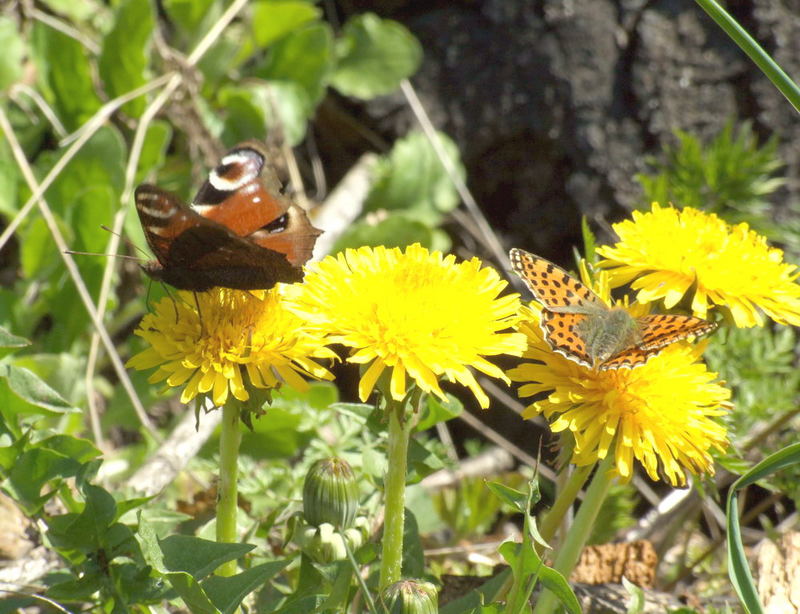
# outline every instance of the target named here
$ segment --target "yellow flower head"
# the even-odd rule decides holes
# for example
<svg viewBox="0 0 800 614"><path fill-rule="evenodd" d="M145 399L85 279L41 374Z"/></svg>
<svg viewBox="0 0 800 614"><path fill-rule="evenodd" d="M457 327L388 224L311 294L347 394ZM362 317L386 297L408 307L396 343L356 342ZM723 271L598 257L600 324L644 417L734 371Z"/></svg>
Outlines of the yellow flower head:
<svg viewBox="0 0 800 614"><path fill-rule="evenodd" d="M431 252L415 243L404 251L382 247L350 249L308 267L304 283L294 287L294 312L329 333L331 341L353 348L349 362L368 365L359 383L359 397L365 402L385 368L391 369L390 392L393 399L402 400L406 392L406 377L410 376L423 391L445 398L438 382L440 375L468 387L483 407L488 407L488 399L468 367L508 381L502 371L483 357L505 353L520 356L525 346L524 335L502 331L515 323L519 302L518 295L497 296L507 285L492 268L482 268L478 259L456 264L454 256Z"/></svg>
<svg viewBox="0 0 800 614"><path fill-rule="evenodd" d="M511 380L522 383L518 393L522 397L540 396L522 414L525 419L542 414L550 421L553 432L569 430L575 438L572 461L579 465L592 464L610 453L614 454L616 471L624 480L631 477L634 458L638 459L652 479L658 479L659 471L674 485L685 484L684 467L694 472L713 473L713 462L708 450L713 447L722 450L727 442L726 429L710 418L724 414L731 392L715 381L716 374L708 372L700 359L705 344L693 346L685 342L672 343L644 364L633 369L596 370L579 364L553 351L545 339L539 323L541 312L523 306L519 329L528 338L528 349L523 356L537 362L526 362L507 372ZM631 309L638 314L642 307L634 305Z"/></svg>
<svg viewBox="0 0 800 614"><path fill-rule="evenodd" d="M166 381L167 385L177 387L184 386L180 400L185 403L201 394L209 394L216 406L222 406L230 395L243 402L250 397L243 376L245 372L251 385L260 388L274 388L282 381L297 389L303 390L307 385L302 376L330 379L330 373L312 359L336 356L324 345L324 336L285 308L282 284L262 293L216 288L196 295L201 310L199 316L192 295L187 292L178 293L180 300L163 299L142 320L136 333L151 345L129 360L127 366L140 370L158 367L148 380L152 383Z"/></svg>
<svg viewBox="0 0 800 614"><path fill-rule="evenodd" d="M608 269L614 288L632 282L632 289L638 290L637 301L645 303L662 299L667 309L676 305L688 291L693 290L692 309L695 315L705 318L710 303L727 307L738 327L752 327L763 323L762 311L778 323L800 325L800 286L796 282L796 266L783 262L783 251L768 245L765 238L752 231L745 222L732 227L718 217L689 207L679 210L654 203L650 212L633 212L633 219L613 225L620 240L613 246L598 247L597 252L606 259L598 264Z"/></svg>

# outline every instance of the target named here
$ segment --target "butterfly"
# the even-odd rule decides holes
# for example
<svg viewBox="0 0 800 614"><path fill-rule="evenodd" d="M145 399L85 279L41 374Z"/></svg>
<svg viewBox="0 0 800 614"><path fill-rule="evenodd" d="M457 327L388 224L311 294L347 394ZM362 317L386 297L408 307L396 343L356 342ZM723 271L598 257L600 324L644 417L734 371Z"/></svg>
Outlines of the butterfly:
<svg viewBox="0 0 800 614"><path fill-rule="evenodd" d="M246 290L270 288L278 282L296 282L303 278L302 266L310 257L319 231L311 225L303 209L289 201L277 188L278 182L267 167L266 147L255 141L245 141L227 152L210 174L189 206L174 194L150 184L139 185L135 191L135 203L147 242L157 259L141 266L150 277L180 289L201 292L215 286Z"/></svg>
<svg viewBox="0 0 800 614"><path fill-rule="evenodd" d="M512 267L543 307L541 326L545 339L554 351L582 366L602 370L639 367L666 346L691 336L699 336L712 332L717 324L692 316L665 314L653 314L635 318L621 307L611 308L588 287L548 260L514 247L509 253Z"/></svg>

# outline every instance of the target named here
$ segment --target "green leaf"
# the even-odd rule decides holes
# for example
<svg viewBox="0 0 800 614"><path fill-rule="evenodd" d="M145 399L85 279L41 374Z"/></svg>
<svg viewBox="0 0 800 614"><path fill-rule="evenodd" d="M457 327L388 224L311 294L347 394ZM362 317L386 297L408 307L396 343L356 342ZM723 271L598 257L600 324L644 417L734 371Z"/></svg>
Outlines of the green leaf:
<svg viewBox="0 0 800 614"><path fill-rule="evenodd" d="M763 611L749 567L742 540L738 514L739 507L738 500L740 490L780 470L800 463L800 442L786 447L767 457L735 481L729 490L726 505L726 521L728 552L728 573L734 588L745 611L751 614L759 614Z"/></svg>
<svg viewBox="0 0 800 614"><path fill-rule="evenodd" d="M459 203L459 198L451 180L426 136L420 132L413 132L395 143L387 159L382 160L376 170L376 180L365 202L365 211L375 211L383 209L403 211L405 215L418 220L431 227L436 226L441 222L443 214L453 210ZM458 176L464 181L465 173L456 145L444 134L437 132L440 143L455 167Z"/></svg>
<svg viewBox="0 0 800 614"><path fill-rule="evenodd" d="M403 214L394 214L377 223L357 222L351 225L342 236L338 238L331 253L336 253L348 248L357 248L363 246L405 247L414 243L419 243L430 250L433 246L433 234L431 228L422 222L410 218Z"/></svg>
<svg viewBox="0 0 800 614"><path fill-rule="evenodd" d="M220 612L214 605L199 583L189 574L185 572L172 572L164 575L164 577L181 597L192 614L220 614Z"/></svg>
<svg viewBox="0 0 800 614"><path fill-rule="evenodd" d="M307 23L321 18L321 11L311 3L303 1L281 0L258 0L252 4L252 30L255 43L258 47L265 47Z"/></svg>
<svg viewBox="0 0 800 614"><path fill-rule="evenodd" d="M249 544L220 543L186 535L171 535L159 542L163 553L163 559L166 569L173 571L183 571L198 579L207 576L224 563L238 558L256 547Z"/></svg>
<svg viewBox="0 0 800 614"><path fill-rule="evenodd" d="M15 21L9 18L0 16L0 48L4 51L0 55L0 91L4 90L21 78L23 67L23 60L25 53L25 44L23 40L20 36Z"/></svg>
<svg viewBox="0 0 800 614"><path fill-rule="evenodd" d="M149 46L155 20L150 0L126 0L117 7L114 27L104 36L99 63L99 71L110 98L116 97L142 85L147 81L147 69L150 57ZM135 117L139 117L146 107L146 101L142 96L122 106L125 112Z"/></svg>
<svg viewBox="0 0 800 614"><path fill-rule="evenodd" d="M32 56L36 65L40 87L46 98L54 107L57 114L68 130L74 130L86 121L101 106L101 102L94 89L93 71L85 49L80 43L71 37L36 21L33 25L31 34Z"/></svg>
<svg viewBox="0 0 800 614"><path fill-rule="evenodd" d="M73 21L81 22L86 20L98 12L98 6L93 2L89 0L42 0L43 3L49 7L55 12L68 17Z"/></svg>
<svg viewBox="0 0 800 614"><path fill-rule="evenodd" d="M263 93L268 93L265 103L271 112L268 128L269 133L279 130L288 145L295 146L301 143L306 136L308 121L316 110L306 90L299 84L287 81L273 81Z"/></svg>
<svg viewBox="0 0 800 614"><path fill-rule="evenodd" d="M269 107L265 104L265 98L259 95L259 90L266 90L264 85L248 85L241 86L225 86L218 91L218 104L225 112L224 131L224 141L230 145L237 143L257 135L266 134L266 115Z"/></svg>
<svg viewBox="0 0 800 614"><path fill-rule="evenodd" d="M401 81L415 73L421 63L422 49L415 37L403 26L397 22L380 18L370 12L350 19L343 28L342 35L336 42L337 64L332 77L332 84L343 94L365 99L389 93L398 88Z"/></svg>
<svg viewBox="0 0 800 614"><path fill-rule="evenodd" d="M313 432L299 428L304 417L297 413L273 406L268 409L267 415L262 418L253 420L253 432L244 432L241 447L241 452L257 458L286 458L296 455L310 440L313 436Z"/></svg>
<svg viewBox="0 0 800 614"><path fill-rule="evenodd" d="M147 175L153 171L160 168L164 165L167 151L173 133L171 125L167 121L155 120L148 126L138 163L137 173L136 177L138 182L144 182Z"/></svg>
<svg viewBox="0 0 800 614"><path fill-rule="evenodd" d="M163 6L171 21L188 33L195 33L209 10L218 0L164 0Z"/></svg>
<svg viewBox="0 0 800 614"><path fill-rule="evenodd" d="M287 81L295 83L305 90L310 101L315 104L321 100L328 82L333 63L333 45L331 29L327 24L315 23L294 31L274 44L265 63L256 69L256 76L272 81Z"/></svg>
<svg viewBox="0 0 800 614"><path fill-rule="evenodd" d="M80 411L62 397L35 374L27 369L21 368L11 365L0 365L0 410L4 415L23 414L61 415Z"/></svg>
<svg viewBox="0 0 800 614"><path fill-rule="evenodd" d="M493 494L504 503L514 509L518 512L524 514L528 514L528 494L506 486L500 482L487 481L486 485Z"/></svg>
<svg viewBox="0 0 800 614"><path fill-rule="evenodd" d="M580 604L566 579L560 573L553 569L545 566L541 566L539 574L539 581L557 597L566 610L572 614L581 614L582 610Z"/></svg>
<svg viewBox="0 0 800 614"><path fill-rule="evenodd" d="M279 560L265 563L252 568L231 577L212 576L203 583L203 589L217 608L224 614L233 614L243 599L251 592L261 586L289 565L290 560Z"/></svg>
<svg viewBox="0 0 800 614"><path fill-rule="evenodd" d="M4 328L0 327L0 348L19 348L28 346L32 343L28 339L14 335Z"/></svg>
<svg viewBox="0 0 800 614"><path fill-rule="evenodd" d="M0 138L0 214L4 214L10 217L16 213L21 205L18 201L19 181L21 177L19 169L13 157L10 146L6 138Z"/></svg>
<svg viewBox="0 0 800 614"><path fill-rule="evenodd" d="M448 402L446 404L433 395L428 395L422 413L420 420L415 427L415 432L420 432L431 428L437 424L445 422L458 417L463 411L463 405L459 399L447 393Z"/></svg>
<svg viewBox="0 0 800 614"><path fill-rule="evenodd" d="M424 550L422 544L415 515L411 510L407 509L405 511L403 533L403 550L401 576L407 578L419 578L423 577L425 570Z"/></svg>
<svg viewBox="0 0 800 614"><path fill-rule="evenodd" d="M483 610L475 610L475 608L480 608L481 604L492 602L500 597L500 592L506 584L511 572L510 568L505 568L501 572L490 578L479 587L460 598L450 602L439 609L439 614L462 614L466 612L479 611Z"/></svg>

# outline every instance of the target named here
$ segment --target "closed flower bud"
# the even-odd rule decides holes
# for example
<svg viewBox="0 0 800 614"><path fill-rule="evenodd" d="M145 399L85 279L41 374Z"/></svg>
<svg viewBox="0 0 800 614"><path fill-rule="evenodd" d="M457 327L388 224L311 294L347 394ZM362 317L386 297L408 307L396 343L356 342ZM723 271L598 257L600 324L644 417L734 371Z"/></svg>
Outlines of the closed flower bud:
<svg viewBox="0 0 800 614"><path fill-rule="evenodd" d="M327 522L339 529L346 529L352 527L358 508L358 485L350 465L342 459L333 457L316 461L309 470L306 476L303 491L303 503L304 517L309 524L317 526Z"/></svg>
<svg viewBox="0 0 800 614"><path fill-rule="evenodd" d="M389 614L434 614L438 613L437 594L436 588L431 583L413 580L402 580L390 585L382 591L381 596Z"/></svg>

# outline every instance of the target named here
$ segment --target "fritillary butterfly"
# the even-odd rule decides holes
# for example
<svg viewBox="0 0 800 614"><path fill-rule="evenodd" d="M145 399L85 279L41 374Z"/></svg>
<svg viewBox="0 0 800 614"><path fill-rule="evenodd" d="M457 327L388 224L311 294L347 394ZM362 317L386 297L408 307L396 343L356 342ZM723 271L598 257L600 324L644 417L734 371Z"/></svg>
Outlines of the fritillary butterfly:
<svg viewBox="0 0 800 614"><path fill-rule="evenodd" d="M666 346L689 337L707 334L716 328L717 324L692 316L665 314L653 314L635 318L621 307L611 308L588 287L548 260L515 248L510 251L511 264L514 270L522 279L543 308L541 324L545 339L554 351L583 366L601 370L639 367Z"/></svg>

